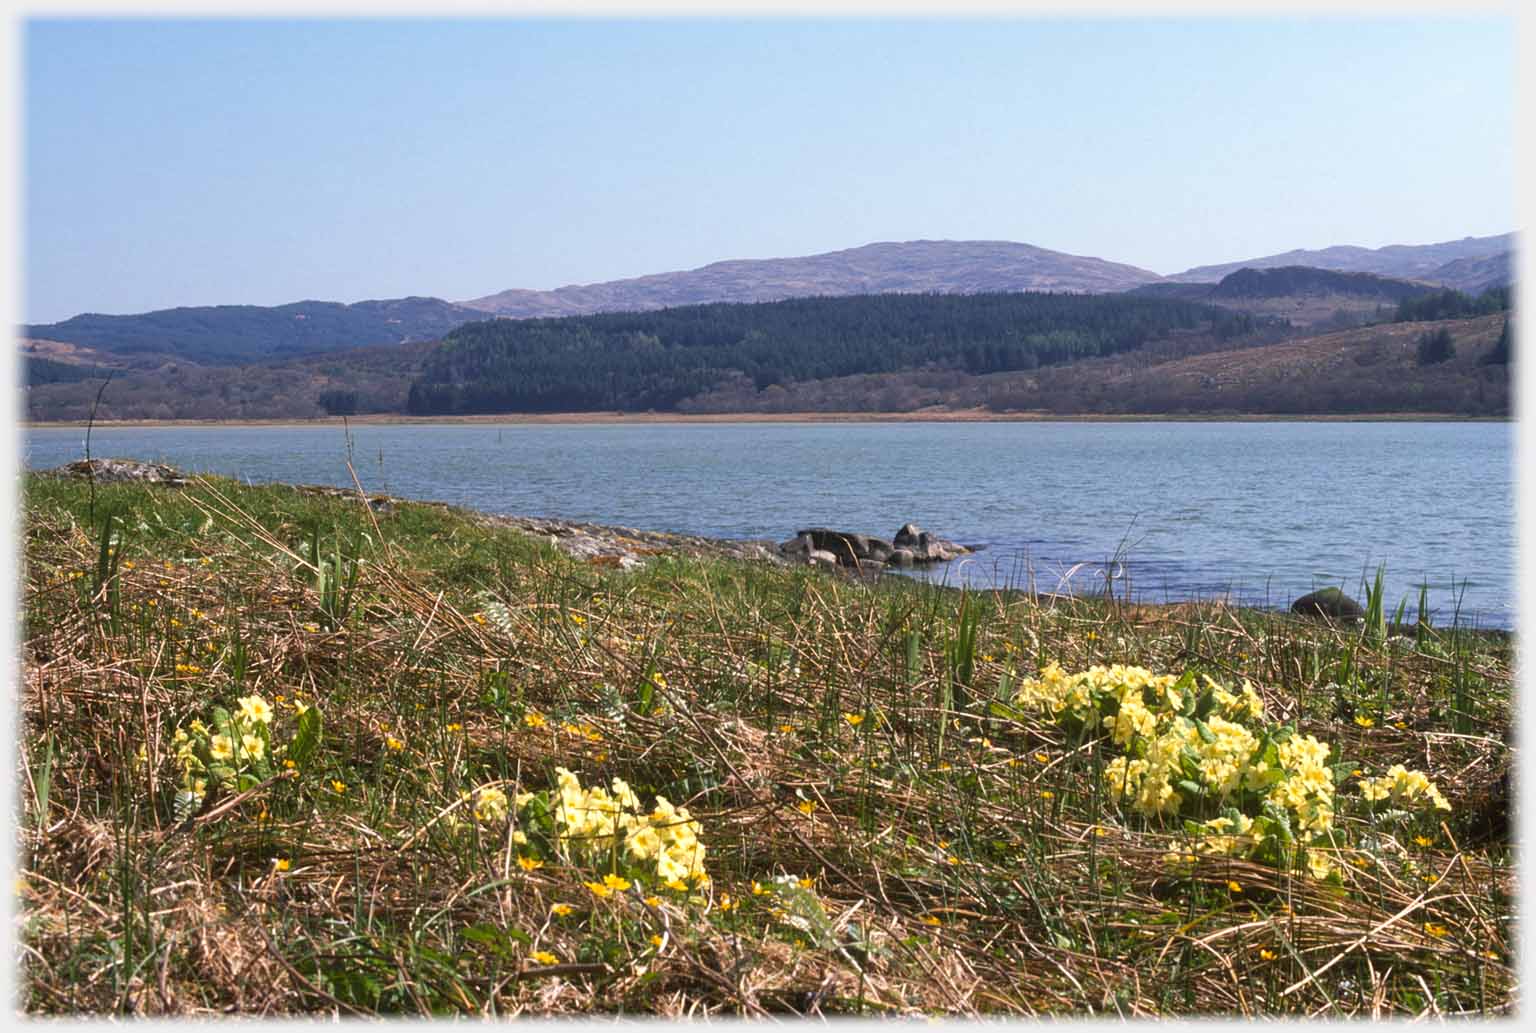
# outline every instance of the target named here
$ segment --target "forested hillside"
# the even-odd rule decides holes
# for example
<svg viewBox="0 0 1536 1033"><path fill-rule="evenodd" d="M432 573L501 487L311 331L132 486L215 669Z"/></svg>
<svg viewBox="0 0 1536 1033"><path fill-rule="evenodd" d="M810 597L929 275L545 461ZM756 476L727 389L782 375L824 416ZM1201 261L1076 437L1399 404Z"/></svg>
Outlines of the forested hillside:
<svg viewBox="0 0 1536 1033"><path fill-rule="evenodd" d="M1173 334L1203 331L1227 338L1252 329L1252 317L1182 301L1099 295L1000 293L961 296L924 294L801 299L759 304L710 304L639 313L618 313L556 319L480 321L457 329L431 357L409 394L408 409L416 414L667 409L723 383L744 378L759 388L798 381L933 368L979 374L1032 369L1078 359L1124 353Z"/></svg>
<svg viewBox="0 0 1536 1033"><path fill-rule="evenodd" d="M177 308L130 315L82 314L58 323L25 326L24 336L67 342L123 356L160 355L207 364L263 362L372 345L388 345L435 338L482 314L435 298L411 298L345 303L306 301L274 307L234 305Z"/></svg>

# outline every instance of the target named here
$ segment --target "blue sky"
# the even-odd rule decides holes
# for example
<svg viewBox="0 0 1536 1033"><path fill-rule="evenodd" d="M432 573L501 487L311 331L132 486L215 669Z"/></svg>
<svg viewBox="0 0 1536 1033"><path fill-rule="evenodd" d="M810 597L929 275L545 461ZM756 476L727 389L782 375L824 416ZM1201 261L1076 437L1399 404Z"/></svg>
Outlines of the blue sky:
<svg viewBox="0 0 1536 1033"><path fill-rule="evenodd" d="M513 287L545 288L688 268L723 259L809 254L888 239L1005 239L1130 263L1162 273L1301 247L1430 242L1515 229L1515 31L1510 18L1035 18L678 20L29 20L21 33L23 320L49 322L84 311L131 312L181 305L379 298L426 293L458 301Z"/></svg>

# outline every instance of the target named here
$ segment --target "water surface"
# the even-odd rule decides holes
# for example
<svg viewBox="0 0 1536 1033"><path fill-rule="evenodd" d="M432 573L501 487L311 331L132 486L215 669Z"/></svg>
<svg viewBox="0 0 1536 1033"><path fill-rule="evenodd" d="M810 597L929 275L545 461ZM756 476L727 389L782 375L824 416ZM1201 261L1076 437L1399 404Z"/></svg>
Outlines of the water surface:
<svg viewBox="0 0 1536 1033"><path fill-rule="evenodd" d="M1428 584L1434 620L1512 628L1515 610L1513 424L1477 422L1073 422L495 425L362 425L350 429L350 456L366 490L454 503L492 512L551 517L720 537L788 539L801 527L828 526L889 537L908 520L981 551L927 575L954 583L1102 590L1108 572L1118 593L1153 602L1216 597L1279 607L1317 586L1336 585L1361 598L1362 579L1385 563L1389 609L1405 596L1415 616L1419 584ZM348 441L340 425L95 428L92 454L132 457L245 479L350 486ZM80 429L27 429L24 434L24 464L43 469L83 456Z"/></svg>

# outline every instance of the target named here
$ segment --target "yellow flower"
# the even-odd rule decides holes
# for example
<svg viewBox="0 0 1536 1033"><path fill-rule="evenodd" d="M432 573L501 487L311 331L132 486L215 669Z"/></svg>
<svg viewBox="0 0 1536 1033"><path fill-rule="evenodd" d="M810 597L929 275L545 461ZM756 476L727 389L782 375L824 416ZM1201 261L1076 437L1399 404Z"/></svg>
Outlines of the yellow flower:
<svg viewBox="0 0 1536 1033"><path fill-rule="evenodd" d="M233 743L229 736L221 734L217 734L211 737L209 746L210 756L216 760L227 760L233 758Z"/></svg>
<svg viewBox="0 0 1536 1033"><path fill-rule="evenodd" d="M934 915L923 915L920 919L924 924L936 927L942 925L942 921Z"/></svg>
<svg viewBox="0 0 1536 1033"><path fill-rule="evenodd" d="M462 724L455 722L455 723L451 723L446 726L446 731L451 732L462 731Z"/></svg>
<svg viewBox="0 0 1536 1033"><path fill-rule="evenodd" d="M1414 842L1421 847L1428 847L1432 845L1433 841L1431 838L1423 835L1416 835L1414 838Z"/></svg>
<svg viewBox="0 0 1536 1033"><path fill-rule="evenodd" d="M689 888L683 880L679 878L671 878L664 883L665 887L680 892L686 892Z"/></svg>
<svg viewBox="0 0 1536 1033"><path fill-rule="evenodd" d="M779 733L789 734L793 733L795 730L793 726L788 724L781 724L778 728Z"/></svg>
<svg viewBox="0 0 1536 1033"><path fill-rule="evenodd" d="M1241 892L1242 887L1236 880L1228 880L1226 884L1229 891L1234 893Z"/></svg>
<svg viewBox="0 0 1536 1033"><path fill-rule="evenodd" d="M851 726L856 726L864 720L864 715L859 713L844 713L842 718Z"/></svg>
<svg viewBox="0 0 1536 1033"><path fill-rule="evenodd" d="M751 891L753 895L759 896L768 894L771 891L756 880L753 880L751 884Z"/></svg>
<svg viewBox="0 0 1536 1033"><path fill-rule="evenodd" d="M265 746L263 740L254 734L247 733L242 735L241 744L243 749L247 755L256 760L262 759L265 751Z"/></svg>
<svg viewBox="0 0 1536 1033"><path fill-rule="evenodd" d="M806 889L812 889L814 885L814 879L807 877L805 877L798 880L799 887Z"/></svg>
<svg viewBox="0 0 1536 1033"><path fill-rule="evenodd" d="M1278 956L1275 952L1261 947L1258 952L1262 960L1269 961L1275 960Z"/></svg>
<svg viewBox="0 0 1536 1033"><path fill-rule="evenodd" d="M1040 763L1044 764L1049 762L1049 755L1043 752L1036 752L1034 755L1034 759Z"/></svg>
<svg viewBox="0 0 1536 1033"><path fill-rule="evenodd" d="M569 915L575 910L571 905L561 902L556 902L551 909L552 913L558 917L564 917Z"/></svg>
<svg viewBox="0 0 1536 1033"><path fill-rule="evenodd" d="M555 965L558 961L557 956L547 951L538 950L540 951L533 951L530 955L531 960L543 965Z"/></svg>
<svg viewBox="0 0 1536 1033"><path fill-rule="evenodd" d="M579 626L583 625L586 621L584 617L578 614L573 613L569 615L572 622Z"/></svg>
<svg viewBox="0 0 1536 1033"><path fill-rule="evenodd" d="M1363 728L1371 728L1375 723L1372 718L1362 715L1357 715L1354 719L1354 723Z"/></svg>
<svg viewBox="0 0 1536 1033"><path fill-rule="evenodd" d="M643 903L651 907L657 907L661 906L662 902L661 898L652 894L651 896L643 898Z"/></svg>
<svg viewBox="0 0 1536 1033"><path fill-rule="evenodd" d="M595 882L584 882L584 886L597 897L601 899L610 896L612 892L608 886L603 883Z"/></svg>
<svg viewBox="0 0 1536 1033"><path fill-rule="evenodd" d="M342 781L333 779L331 782L331 786L334 791L339 794L345 794L347 790L347 784Z"/></svg>
<svg viewBox="0 0 1536 1033"><path fill-rule="evenodd" d="M727 912L736 909L739 905L739 901L734 899L728 894L722 894L719 904L719 909L723 912Z"/></svg>
<svg viewBox="0 0 1536 1033"><path fill-rule="evenodd" d="M806 800L802 800L796 805L798 810L805 815L811 815L816 810L817 805L814 801Z"/></svg>
<svg viewBox="0 0 1536 1033"><path fill-rule="evenodd" d="M651 944L658 949L662 947L664 941L661 935L657 934L653 934L649 939Z"/></svg>
<svg viewBox="0 0 1536 1033"><path fill-rule="evenodd" d="M1049 790L1042 790L1040 793L1041 799L1048 800L1054 799L1055 793Z"/></svg>
<svg viewBox="0 0 1536 1033"><path fill-rule="evenodd" d="M1444 925L1432 922L1425 922L1423 926L1425 932L1434 937L1445 937L1448 933L1448 928Z"/></svg>
<svg viewBox="0 0 1536 1033"><path fill-rule="evenodd" d="M291 861L286 858L277 858L274 862L274 867L277 872L286 872L290 870L291 866Z"/></svg>
<svg viewBox="0 0 1536 1033"><path fill-rule="evenodd" d="M530 872L539 868L543 867L543 861L526 856L519 856L518 861L519 866L525 870Z"/></svg>
<svg viewBox="0 0 1536 1033"><path fill-rule="evenodd" d="M273 714L271 706L258 694L238 699L242 717L252 721L264 724L270 724Z"/></svg>
<svg viewBox="0 0 1536 1033"><path fill-rule="evenodd" d="M492 822L504 818L507 812L507 798L505 792L495 786L478 789L474 795L473 813L476 820L483 822Z"/></svg>
<svg viewBox="0 0 1536 1033"><path fill-rule="evenodd" d="M400 740L389 735L386 739L386 744L389 749L393 751L402 751L406 745Z"/></svg>
<svg viewBox="0 0 1536 1033"><path fill-rule="evenodd" d="M529 710L523 714L523 723L530 728L542 728L546 726L546 719L542 714L535 710Z"/></svg>
<svg viewBox="0 0 1536 1033"><path fill-rule="evenodd" d="M604 884L609 888L621 892L631 888L631 882L617 875L611 873L604 876Z"/></svg>

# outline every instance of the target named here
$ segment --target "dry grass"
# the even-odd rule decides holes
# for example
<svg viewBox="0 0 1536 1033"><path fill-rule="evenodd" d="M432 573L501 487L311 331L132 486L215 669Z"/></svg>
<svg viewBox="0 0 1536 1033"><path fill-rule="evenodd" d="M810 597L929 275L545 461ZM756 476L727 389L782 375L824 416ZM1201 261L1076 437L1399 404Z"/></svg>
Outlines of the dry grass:
<svg viewBox="0 0 1536 1033"><path fill-rule="evenodd" d="M514 533L482 528L443 510L406 506L377 519L358 503L211 480L182 491L103 487L91 522L85 486L33 477L27 489L22 785L24 1000L29 1013L219 1014L1010 1014L1415 1016L1505 1012L1515 1004L1513 871L1496 790L1509 761L1510 644L1505 637L1439 629L1368 645L1359 632L1222 607L1132 608L1101 601L969 596L980 623L969 683L954 680L959 596L905 581L872 586L767 566L661 558L632 575L576 564ZM1271 709L1376 770L1398 760L1429 771L1456 809L1422 844L1341 812L1343 878L1335 884L1248 861L1208 858L1186 871L1162 863L1180 830L1110 808L1100 787L1101 741L1074 742L1053 725L1000 716L986 706L1003 679L1031 674L1048 658L1071 670L1114 661L1256 683ZM466 822L462 792L489 783L546 790L557 765L689 805L704 831L711 882L681 893L651 885L596 898L591 867L554 857L525 870L510 824ZM284 707L301 697L324 714L325 742L310 768L239 797L212 795L191 821L174 820L174 729L253 692ZM362 563L350 610L328 609L303 544L317 527ZM93 592L103 511L128 510L116 586ZM753 892L786 873L810 881L805 893Z"/></svg>

